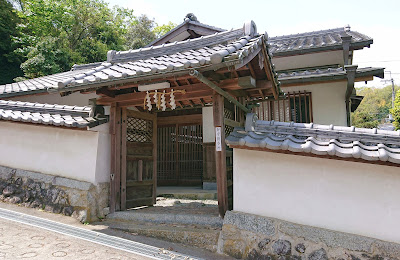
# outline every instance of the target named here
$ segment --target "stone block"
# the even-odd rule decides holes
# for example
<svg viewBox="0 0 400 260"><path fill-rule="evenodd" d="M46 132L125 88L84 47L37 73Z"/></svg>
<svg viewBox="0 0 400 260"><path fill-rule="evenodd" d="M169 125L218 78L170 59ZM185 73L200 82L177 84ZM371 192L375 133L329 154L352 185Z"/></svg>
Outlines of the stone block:
<svg viewBox="0 0 400 260"><path fill-rule="evenodd" d="M291 244L289 241L280 239L276 241L275 241L272 247L274 253L278 255L290 255L291 253Z"/></svg>
<svg viewBox="0 0 400 260"><path fill-rule="evenodd" d="M235 225L237 228L249 231L266 235L271 236L275 235L276 231L275 224L275 220L251 214L243 213L242 212L228 211L224 218L224 225L227 224Z"/></svg>
<svg viewBox="0 0 400 260"><path fill-rule="evenodd" d="M3 166L0 166L0 179L5 180L7 180L11 178L15 173L15 169Z"/></svg>
<svg viewBox="0 0 400 260"><path fill-rule="evenodd" d="M217 186L216 182L203 182L203 190L217 190Z"/></svg>
<svg viewBox="0 0 400 260"><path fill-rule="evenodd" d="M62 177L57 177L53 180L52 184L54 185L61 186L77 190L80 190L87 191L94 187L94 185L88 182L80 181Z"/></svg>

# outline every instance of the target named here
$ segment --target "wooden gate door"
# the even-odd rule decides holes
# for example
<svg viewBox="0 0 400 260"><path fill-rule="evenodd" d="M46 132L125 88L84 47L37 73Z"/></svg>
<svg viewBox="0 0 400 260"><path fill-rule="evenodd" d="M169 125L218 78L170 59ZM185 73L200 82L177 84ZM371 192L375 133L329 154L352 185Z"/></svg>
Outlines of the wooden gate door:
<svg viewBox="0 0 400 260"><path fill-rule="evenodd" d="M122 210L140 206L150 206L156 203L157 164L157 116L154 114L139 112L123 109L122 112L122 118L121 169L121 202Z"/></svg>

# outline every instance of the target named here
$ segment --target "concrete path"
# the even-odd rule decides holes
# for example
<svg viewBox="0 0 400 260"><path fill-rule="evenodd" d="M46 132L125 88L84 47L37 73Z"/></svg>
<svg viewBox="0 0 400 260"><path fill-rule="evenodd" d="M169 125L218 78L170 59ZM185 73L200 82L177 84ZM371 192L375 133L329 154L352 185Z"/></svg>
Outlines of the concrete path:
<svg viewBox="0 0 400 260"><path fill-rule="evenodd" d="M103 259L150 259L148 257L91 242L85 240L13 221L0 218L0 260L5 259L21 259L25 258L32 259L94 259L98 260ZM37 217L69 225L76 228L85 229L91 232L96 230L102 238L109 236L112 239L119 239L124 238L128 242L132 243L139 242L145 247L154 247L159 251L158 255L164 255L179 256L191 256L185 259L231 259L230 257L214 254L208 251L190 247L183 245L135 235L115 230L99 225L83 225L73 218L51 213L43 212L33 209L20 207L9 204L0 203L0 209L11 210L10 212L27 214L31 216ZM151 259L159 259L155 253Z"/></svg>
<svg viewBox="0 0 400 260"><path fill-rule="evenodd" d="M8 220L0 219L0 259L87 259L122 259L136 259L140 260L149 258L108 247L93 243L80 239L65 235L60 234Z"/></svg>

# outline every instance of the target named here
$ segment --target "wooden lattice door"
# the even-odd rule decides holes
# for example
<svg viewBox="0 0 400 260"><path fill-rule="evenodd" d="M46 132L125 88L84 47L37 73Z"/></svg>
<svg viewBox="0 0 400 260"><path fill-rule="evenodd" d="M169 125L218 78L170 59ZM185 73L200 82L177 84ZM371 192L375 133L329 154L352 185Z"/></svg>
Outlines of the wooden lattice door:
<svg viewBox="0 0 400 260"><path fill-rule="evenodd" d="M158 128L158 186L176 185L189 186L202 184L203 168L203 138L202 125L182 125L178 124L173 126L162 126Z"/></svg>
<svg viewBox="0 0 400 260"><path fill-rule="evenodd" d="M121 183L121 201L122 209L131 208L141 206L149 206L155 204L156 197L157 169L157 119L156 114L138 112L125 109L122 112L122 134Z"/></svg>

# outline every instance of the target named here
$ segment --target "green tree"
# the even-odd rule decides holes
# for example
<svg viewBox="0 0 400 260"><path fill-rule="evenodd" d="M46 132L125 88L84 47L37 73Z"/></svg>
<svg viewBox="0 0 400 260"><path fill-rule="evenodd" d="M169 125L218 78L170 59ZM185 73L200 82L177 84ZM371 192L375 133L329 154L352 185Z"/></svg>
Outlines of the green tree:
<svg viewBox="0 0 400 260"><path fill-rule="evenodd" d="M159 26L155 22L144 15L137 17L133 15L133 10L117 7L109 8L107 3L102 0L9 0L12 4L8 3L7 0L0 0L0 36L4 36L0 40L0 65L9 68L3 71L11 72L9 77L2 75L1 84L10 83L12 78L23 75L27 78L32 78L69 70L73 64L80 64L104 61L108 50L121 50L141 48L160 36L175 26L171 23ZM14 62L19 73L10 70L10 61ZM25 78L19 77L13 80L21 80ZM20 64L23 72L18 68Z"/></svg>
<svg viewBox="0 0 400 260"><path fill-rule="evenodd" d="M20 44L19 53L27 59L21 66L25 74L28 78L60 72L70 68L75 63L90 63L105 60L107 51L110 49L120 50L124 48L125 37L128 27L128 21L134 19L132 10L117 7L110 9L106 3L101 0L27 0L23 2L24 9L20 13L24 23L21 27L21 37L15 40Z"/></svg>
<svg viewBox="0 0 400 260"><path fill-rule="evenodd" d="M0 0L0 68L2 72L0 78L0 84L5 84L11 82L14 77L23 75L21 69L20 71L19 65L21 61L19 57L13 53L17 46L13 42L13 38L18 36L18 31L17 26L20 21L17 12L13 7L13 5L5 0Z"/></svg>
<svg viewBox="0 0 400 260"><path fill-rule="evenodd" d="M387 86L383 88L371 88L365 87L357 89L357 94L365 97L357 109L352 115L352 125L359 127L363 127L370 128L377 127L378 124L383 122L390 112L390 110L392 105L391 101L392 91L392 86ZM396 90L400 87L395 86Z"/></svg>
<svg viewBox="0 0 400 260"><path fill-rule="evenodd" d="M158 24L153 30L157 38L159 38L167 33L176 27L177 25L171 22L167 23L169 24L164 24L160 26Z"/></svg>
<svg viewBox="0 0 400 260"><path fill-rule="evenodd" d="M170 22L168 24L164 24L159 26L156 22L145 15L141 15L131 22L129 29L126 36L126 49L135 49L142 48L171 30L176 26L174 23Z"/></svg>
<svg viewBox="0 0 400 260"><path fill-rule="evenodd" d="M397 91L394 107L391 111L391 112L393 116L394 121L393 123L397 131L398 130L400 129L400 91Z"/></svg>

